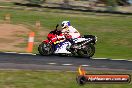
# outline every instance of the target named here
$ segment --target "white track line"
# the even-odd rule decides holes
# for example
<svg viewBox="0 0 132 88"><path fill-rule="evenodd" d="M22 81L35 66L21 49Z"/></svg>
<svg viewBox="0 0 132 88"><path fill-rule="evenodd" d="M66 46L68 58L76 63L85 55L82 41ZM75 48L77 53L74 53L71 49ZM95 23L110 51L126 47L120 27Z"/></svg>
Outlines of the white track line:
<svg viewBox="0 0 132 88"><path fill-rule="evenodd" d="M49 63L47 64L54 65L58 63L56 63Z"/></svg>
<svg viewBox="0 0 132 88"><path fill-rule="evenodd" d="M132 61L132 60L126 60L128 61Z"/></svg>
<svg viewBox="0 0 132 88"><path fill-rule="evenodd" d="M22 54L31 55L35 55L37 54L29 53L24 53L12 52L5 52L3 53L15 54Z"/></svg>
<svg viewBox="0 0 132 88"><path fill-rule="evenodd" d="M20 54L25 54L32 55L32 53L17 53Z"/></svg>
<svg viewBox="0 0 132 88"><path fill-rule="evenodd" d="M87 67L91 65L89 65L82 65L80 66Z"/></svg>
<svg viewBox="0 0 132 88"><path fill-rule="evenodd" d="M18 53L16 52L4 52L7 53Z"/></svg>
<svg viewBox="0 0 132 88"><path fill-rule="evenodd" d="M109 59L112 60L127 60L125 59Z"/></svg>
<svg viewBox="0 0 132 88"><path fill-rule="evenodd" d="M61 64L65 66L70 66L74 64Z"/></svg>
<svg viewBox="0 0 132 88"><path fill-rule="evenodd" d="M30 54L33 55L38 55L36 54Z"/></svg>
<svg viewBox="0 0 132 88"><path fill-rule="evenodd" d="M95 59L109 59L107 58L92 58Z"/></svg>
<svg viewBox="0 0 132 88"><path fill-rule="evenodd" d="M35 55L37 54L29 53L19 53L17 54L22 54L31 55Z"/></svg>

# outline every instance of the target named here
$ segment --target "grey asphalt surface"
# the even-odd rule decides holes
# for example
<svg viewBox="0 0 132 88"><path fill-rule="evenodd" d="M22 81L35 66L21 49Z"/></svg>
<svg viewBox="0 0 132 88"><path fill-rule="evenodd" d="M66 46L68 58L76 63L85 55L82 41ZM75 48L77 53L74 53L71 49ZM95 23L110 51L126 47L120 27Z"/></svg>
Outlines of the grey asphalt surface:
<svg viewBox="0 0 132 88"><path fill-rule="evenodd" d="M72 71L76 71L79 66L82 65L87 70L94 70L117 71L123 71L132 72L132 61L120 60L103 59L92 59L86 58L74 57L58 56L48 56L32 55L25 54L9 53L0 53L0 69L16 69L33 70L59 70Z"/></svg>

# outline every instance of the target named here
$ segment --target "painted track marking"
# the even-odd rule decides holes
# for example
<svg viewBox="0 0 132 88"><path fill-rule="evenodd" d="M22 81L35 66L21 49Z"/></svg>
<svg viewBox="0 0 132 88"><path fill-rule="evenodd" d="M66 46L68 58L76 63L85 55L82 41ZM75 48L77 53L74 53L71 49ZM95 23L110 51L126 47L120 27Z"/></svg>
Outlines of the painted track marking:
<svg viewBox="0 0 132 88"><path fill-rule="evenodd" d="M49 63L47 64L54 65L58 63L56 63Z"/></svg>
<svg viewBox="0 0 132 88"><path fill-rule="evenodd" d="M92 58L95 59L109 59L107 58Z"/></svg>
<svg viewBox="0 0 132 88"><path fill-rule="evenodd" d="M80 66L87 67L91 65L89 65L82 65Z"/></svg>
<svg viewBox="0 0 132 88"><path fill-rule="evenodd" d="M5 53L14 54L12 53L16 53L18 52L3 52ZM18 54L19 54L20 53L18 53Z"/></svg>
<svg viewBox="0 0 132 88"><path fill-rule="evenodd" d="M113 60L127 60L125 59L110 59Z"/></svg>
<svg viewBox="0 0 132 88"><path fill-rule="evenodd" d="M126 60L128 61L132 61L132 60Z"/></svg>
<svg viewBox="0 0 132 88"><path fill-rule="evenodd" d="M61 64L65 66L70 66L74 64Z"/></svg>

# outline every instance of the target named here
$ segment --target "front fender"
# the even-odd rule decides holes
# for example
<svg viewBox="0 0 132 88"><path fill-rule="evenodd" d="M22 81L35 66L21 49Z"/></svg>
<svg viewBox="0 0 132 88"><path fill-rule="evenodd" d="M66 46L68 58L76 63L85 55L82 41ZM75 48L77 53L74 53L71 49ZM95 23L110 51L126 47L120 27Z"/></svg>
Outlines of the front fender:
<svg viewBox="0 0 132 88"><path fill-rule="evenodd" d="M49 42L48 38L47 40L42 41L45 43L49 43Z"/></svg>

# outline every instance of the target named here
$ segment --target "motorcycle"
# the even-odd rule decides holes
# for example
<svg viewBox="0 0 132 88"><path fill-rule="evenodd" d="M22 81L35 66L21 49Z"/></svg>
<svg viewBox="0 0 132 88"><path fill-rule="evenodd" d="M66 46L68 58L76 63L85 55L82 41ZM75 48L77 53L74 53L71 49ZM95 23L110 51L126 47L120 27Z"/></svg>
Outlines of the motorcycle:
<svg viewBox="0 0 132 88"><path fill-rule="evenodd" d="M94 55L95 51L95 47L94 45L96 44L97 38L96 36L90 35L85 35L79 38L76 38L72 39L70 35L67 34L69 33L64 34L59 30L57 29L59 25L57 25L55 30L51 31L48 35L46 40L45 40L39 45L38 50L40 54L44 56L47 55L57 54L60 55L64 54L67 55L77 56L86 57L84 56L88 57L92 57ZM58 41L58 40L57 36L60 35L58 36L62 35L65 37Z"/></svg>

